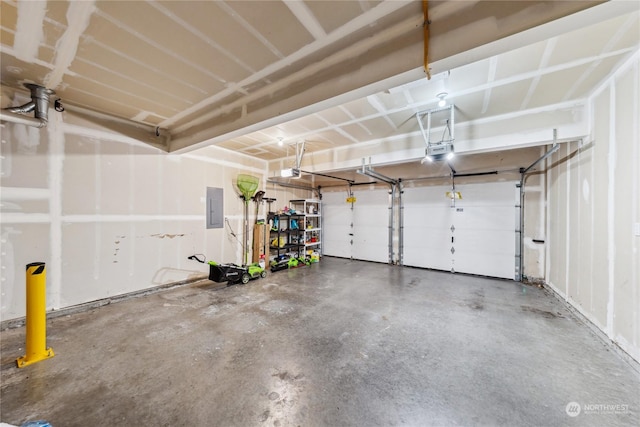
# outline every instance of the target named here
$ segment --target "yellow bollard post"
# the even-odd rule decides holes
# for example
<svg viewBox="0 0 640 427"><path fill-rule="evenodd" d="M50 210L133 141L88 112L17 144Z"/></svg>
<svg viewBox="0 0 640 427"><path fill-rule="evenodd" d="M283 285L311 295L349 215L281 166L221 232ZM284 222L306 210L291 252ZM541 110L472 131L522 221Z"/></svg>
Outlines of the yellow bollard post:
<svg viewBox="0 0 640 427"><path fill-rule="evenodd" d="M26 285L27 289L26 300L26 353L24 357L19 357L16 361L19 368L53 357L54 353L53 348L46 348L46 274L44 262L37 262L26 265Z"/></svg>

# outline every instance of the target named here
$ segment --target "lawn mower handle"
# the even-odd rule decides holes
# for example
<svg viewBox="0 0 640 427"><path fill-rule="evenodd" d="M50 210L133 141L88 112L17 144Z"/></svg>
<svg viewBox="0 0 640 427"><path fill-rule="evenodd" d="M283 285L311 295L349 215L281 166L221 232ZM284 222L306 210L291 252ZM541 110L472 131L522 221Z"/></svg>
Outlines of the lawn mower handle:
<svg viewBox="0 0 640 427"><path fill-rule="evenodd" d="M205 263L205 262L206 259L204 255L200 254L195 254L190 256L189 255L188 259L193 260L195 260L201 263Z"/></svg>

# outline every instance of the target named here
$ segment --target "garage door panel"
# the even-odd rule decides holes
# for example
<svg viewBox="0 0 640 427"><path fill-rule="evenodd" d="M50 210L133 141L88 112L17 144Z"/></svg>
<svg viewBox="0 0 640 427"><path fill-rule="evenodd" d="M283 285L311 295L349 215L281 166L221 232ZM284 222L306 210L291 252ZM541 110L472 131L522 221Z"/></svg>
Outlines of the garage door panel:
<svg viewBox="0 0 640 427"><path fill-rule="evenodd" d="M351 218L352 216L350 210L340 207L326 206L325 208L323 205L323 221L325 225L339 226L344 225L349 225L351 222Z"/></svg>
<svg viewBox="0 0 640 427"><path fill-rule="evenodd" d="M503 230L515 231L515 211L514 207L479 207L464 208L463 212L455 211L453 219L457 230L466 229Z"/></svg>
<svg viewBox="0 0 640 427"><path fill-rule="evenodd" d="M418 239L410 239L408 243L405 238L403 260L405 265L449 271L451 268L452 257L451 252L442 249L450 246L451 240L450 233L444 230L425 227L419 230L415 230L416 235L424 236L429 242Z"/></svg>
<svg viewBox="0 0 640 427"><path fill-rule="evenodd" d="M456 190L462 194L462 199L456 201L456 206L493 206L504 205L514 208L517 197L517 188L514 182L494 182L496 183L476 184L468 184L456 186Z"/></svg>
<svg viewBox="0 0 640 427"><path fill-rule="evenodd" d="M497 257L485 252L470 252L456 251L453 267L456 272L475 274L509 279L513 279L515 275L515 257Z"/></svg>
<svg viewBox="0 0 640 427"><path fill-rule="evenodd" d="M322 204L323 214L325 214L325 208L344 208L350 210L350 204L346 203L346 198L345 193L341 192L333 192L329 193L322 193Z"/></svg>
<svg viewBox="0 0 640 427"><path fill-rule="evenodd" d="M351 257L351 238L350 234L352 230L351 226L352 218L351 204L346 203L346 198L344 192L336 192L323 194L322 217L323 237L322 248L325 255L349 258Z"/></svg>
<svg viewBox="0 0 640 427"><path fill-rule="evenodd" d="M508 263L502 266L495 264L494 259L480 255L473 260L473 262L469 262L464 258L457 257L452 267L455 272L473 274L492 277L508 279L513 279L515 275L515 266L513 258L509 269Z"/></svg>
<svg viewBox="0 0 640 427"><path fill-rule="evenodd" d="M373 206L365 206L361 205L355 209L354 216L354 227L358 226L364 226L368 227L375 226L388 226L389 217L388 214L388 210L385 206L384 212L380 212L380 208Z"/></svg>
<svg viewBox="0 0 640 427"><path fill-rule="evenodd" d="M357 200L354 205L352 257L356 259L380 262L389 262L388 241L389 209L389 195L387 190L361 190L353 192Z"/></svg>
<svg viewBox="0 0 640 427"><path fill-rule="evenodd" d="M419 226L412 228L408 228L405 224L405 233L410 229L411 237L409 238L405 237L403 245L403 264L410 266L429 268L449 271L451 268L451 253L443 249L451 246L451 241L450 230L445 226L437 227L430 223L428 224L422 221Z"/></svg>
<svg viewBox="0 0 640 427"><path fill-rule="evenodd" d="M424 252L422 248L409 247L405 247L407 255L403 258L405 259L404 265L408 266L424 268L446 271L451 271L452 267L452 256L447 254L442 251L438 251L432 250Z"/></svg>
<svg viewBox="0 0 640 427"><path fill-rule="evenodd" d="M326 255L349 258L351 257L351 248L349 232L351 231L351 227L340 225L342 226L331 226L329 227L325 226L323 234L323 253Z"/></svg>
<svg viewBox="0 0 640 427"><path fill-rule="evenodd" d="M451 239L450 235L451 219L451 209L448 200L444 197L445 193L444 187L422 187L406 189L403 194L404 218L403 261L404 265L450 271L451 267L451 253L442 248L450 247Z"/></svg>
<svg viewBox="0 0 640 427"><path fill-rule="evenodd" d="M514 257L515 240L514 231L508 232L498 232L491 230L471 230L466 232L462 232L456 230L454 238L456 253L484 253L496 255L506 255L510 257Z"/></svg>
<svg viewBox="0 0 640 427"><path fill-rule="evenodd" d="M413 230L414 227L419 228L426 224L437 227L450 227L451 219L451 213L449 212L450 208L418 207L410 208L405 205L404 226L409 227Z"/></svg>
<svg viewBox="0 0 640 427"><path fill-rule="evenodd" d="M450 186L428 187L406 189L403 196L404 208L404 244L403 261L405 265L455 271L497 277L514 278L516 212L515 208L517 197L515 183L510 182L471 184L456 186L456 191L461 191L462 199L456 200L455 207L451 208L451 201L445 197L445 193L450 190ZM452 246L456 251L451 253Z"/></svg>
<svg viewBox="0 0 640 427"><path fill-rule="evenodd" d="M353 258L363 260L382 262L388 262L388 227L381 228L380 226L362 226L357 229L357 234L354 234L352 253Z"/></svg>

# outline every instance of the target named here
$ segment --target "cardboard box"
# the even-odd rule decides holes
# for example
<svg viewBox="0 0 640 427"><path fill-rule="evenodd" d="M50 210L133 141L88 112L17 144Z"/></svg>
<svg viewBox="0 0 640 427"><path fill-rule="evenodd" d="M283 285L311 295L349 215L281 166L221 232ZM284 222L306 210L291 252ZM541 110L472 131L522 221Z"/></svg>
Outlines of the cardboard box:
<svg viewBox="0 0 640 427"><path fill-rule="evenodd" d="M267 249L267 235L267 224L255 224L253 232L253 254L252 259L254 263L259 262L262 254L265 260L268 256Z"/></svg>

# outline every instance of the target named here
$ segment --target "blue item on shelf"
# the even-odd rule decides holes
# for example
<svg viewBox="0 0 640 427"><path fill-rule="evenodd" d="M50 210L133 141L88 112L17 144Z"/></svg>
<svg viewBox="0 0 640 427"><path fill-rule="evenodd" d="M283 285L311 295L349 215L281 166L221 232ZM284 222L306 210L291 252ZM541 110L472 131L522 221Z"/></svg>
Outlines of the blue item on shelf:
<svg viewBox="0 0 640 427"><path fill-rule="evenodd" d="M28 421L20 425L22 426L19 427L52 427L52 426L49 422L42 420L38 420L36 421Z"/></svg>

